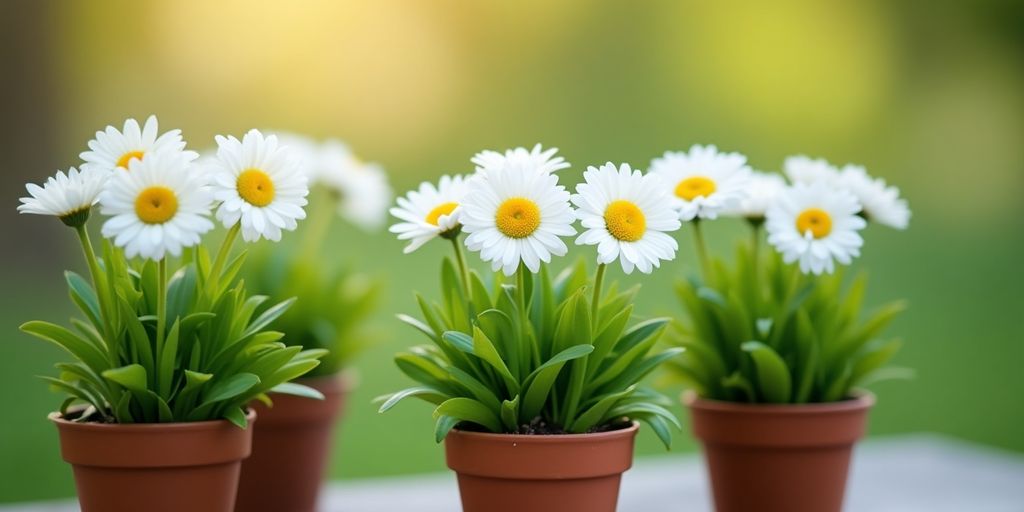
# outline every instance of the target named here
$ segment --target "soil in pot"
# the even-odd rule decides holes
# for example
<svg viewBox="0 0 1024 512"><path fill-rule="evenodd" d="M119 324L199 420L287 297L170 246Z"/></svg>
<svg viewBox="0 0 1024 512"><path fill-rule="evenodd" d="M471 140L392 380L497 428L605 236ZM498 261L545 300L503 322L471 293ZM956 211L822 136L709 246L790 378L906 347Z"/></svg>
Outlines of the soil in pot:
<svg viewBox="0 0 1024 512"><path fill-rule="evenodd" d="M241 512L285 511L290 512L311 512L315 510L331 448L331 436L347 392L347 381L342 374L327 377L300 379L298 383L314 388L324 394L324 400L277 394L272 394L273 408L260 403L252 404L260 419L254 428L253 455L244 462L235 511Z"/></svg>
<svg viewBox="0 0 1024 512"><path fill-rule="evenodd" d="M107 424L69 421L56 412L48 417L58 428L63 459L72 465L81 512L177 512L186 510L194 512L229 512L233 510L241 463L250 454L253 428L242 429L225 420L182 423L142 424ZM248 417L251 426L256 414L250 410Z"/></svg>
<svg viewBox="0 0 1024 512"><path fill-rule="evenodd" d="M632 466L634 441L638 426L633 424L626 428L591 434L543 435L499 434L452 430L445 439L447 465L457 473L463 512L612 512L616 511L621 475Z"/></svg>
<svg viewBox="0 0 1024 512"><path fill-rule="evenodd" d="M690 410L694 434L702 441L717 512L840 512L842 506L853 444L865 434L868 413L875 396L865 393L846 401L820 404L770 405L732 403L702 399L688 392L683 400Z"/></svg>

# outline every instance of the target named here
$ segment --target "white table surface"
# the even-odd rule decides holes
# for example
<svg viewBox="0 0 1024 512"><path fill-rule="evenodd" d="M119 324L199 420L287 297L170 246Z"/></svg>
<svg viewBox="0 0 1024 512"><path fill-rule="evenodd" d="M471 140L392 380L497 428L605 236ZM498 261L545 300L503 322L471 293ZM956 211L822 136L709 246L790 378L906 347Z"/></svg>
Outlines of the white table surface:
<svg viewBox="0 0 1024 512"><path fill-rule="evenodd" d="M995 450L938 436L915 435L870 440L858 446L847 494L847 512L1024 512L1024 456ZM355 480L332 483L325 491L321 511L326 512L450 512L460 510L454 474L448 474ZM712 512L703 464L697 455L639 458L622 481L619 512L655 512L661 510L696 512ZM73 500L0 506L1 512L73 512L79 510Z"/></svg>

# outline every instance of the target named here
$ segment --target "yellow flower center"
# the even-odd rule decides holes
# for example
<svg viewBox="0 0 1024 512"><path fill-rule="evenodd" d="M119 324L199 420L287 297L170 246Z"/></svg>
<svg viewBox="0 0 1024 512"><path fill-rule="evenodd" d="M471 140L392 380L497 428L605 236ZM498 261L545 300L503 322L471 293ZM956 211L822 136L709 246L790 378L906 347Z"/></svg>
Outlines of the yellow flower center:
<svg viewBox="0 0 1024 512"><path fill-rule="evenodd" d="M169 188L162 186L152 186L143 190L137 197L135 201L135 210L139 219L148 224L161 224L173 218L178 209L178 201L174 192Z"/></svg>
<svg viewBox="0 0 1024 512"><path fill-rule="evenodd" d="M687 201L691 201L698 197L707 197L716 191L716 185L714 181L706 177L700 176L693 176L680 181L675 188L675 195Z"/></svg>
<svg viewBox="0 0 1024 512"><path fill-rule="evenodd" d="M537 204L529 199L519 197L506 200L498 207L495 220L498 230L508 237L517 239L528 237L541 225L541 213Z"/></svg>
<svg viewBox="0 0 1024 512"><path fill-rule="evenodd" d="M451 214L458 206L458 203L454 202L447 202L439 205L431 210L427 215L425 219L427 223L437 226L439 218L442 216Z"/></svg>
<svg viewBox="0 0 1024 512"><path fill-rule="evenodd" d="M133 159L136 159L141 161L144 155L144 151L129 151L122 155L117 162L117 166L126 170L128 169L129 162Z"/></svg>
<svg viewBox="0 0 1024 512"><path fill-rule="evenodd" d="M796 220L796 226L798 231L802 235L809 231L816 239L820 239L829 235L832 229L832 220L829 214L824 210L817 208L808 208L799 215Z"/></svg>
<svg viewBox="0 0 1024 512"><path fill-rule="evenodd" d="M646 229L646 219L640 208L631 201L617 200L610 203L605 210L604 217L608 231L612 236L621 241L634 242L641 239Z"/></svg>
<svg viewBox="0 0 1024 512"><path fill-rule="evenodd" d="M236 184L237 190L241 198L253 205L259 207L263 207L268 205L273 201L275 194L275 190L273 182L268 174L258 169L249 169L244 171L238 176Z"/></svg>

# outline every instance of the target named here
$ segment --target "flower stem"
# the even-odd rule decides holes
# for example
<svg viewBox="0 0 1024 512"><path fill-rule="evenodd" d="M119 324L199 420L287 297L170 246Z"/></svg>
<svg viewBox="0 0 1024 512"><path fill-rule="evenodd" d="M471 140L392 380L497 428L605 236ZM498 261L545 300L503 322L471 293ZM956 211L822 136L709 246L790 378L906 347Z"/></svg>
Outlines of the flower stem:
<svg viewBox="0 0 1024 512"><path fill-rule="evenodd" d="M591 308L591 320L594 327L594 333L596 336L596 329L599 327L598 322L598 314L603 282L606 268L607 265L599 262L595 278Z"/></svg>
<svg viewBox="0 0 1024 512"><path fill-rule="evenodd" d="M705 242L699 219L695 219L692 223L694 228L695 245L698 256L705 280L706 282L710 275L710 265Z"/></svg>
<svg viewBox="0 0 1024 512"><path fill-rule="evenodd" d="M108 356L113 367L117 366L118 352L114 346L114 338L109 331L112 327L113 320L110 300L110 292L107 287L107 283L104 278L104 273L100 267L86 227L83 223L75 228L80 240L90 273L93 287L96 292L99 303L101 325L97 326L103 331L108 343Z"/></svg>
<svg viewBox="0 0 1024 512"><path fill-rule="evenodd" d="M166 310L167 276L166 256L158 261L158 270L157 313L157 335L156 350L157 358L162 353L165 336L167 314Z"/></svg>
<svg viewBox="0 0 1024 512"><path fill-rule="evenodd" d="M760 281L760 268L761 264L760 257L760 240L761 236L760 229L761 223L751 223L751 229L752 248L751 251L751 273L755 294L755 302L752 306L752 312L756 318L760 307L760 303L763 297L764 288Z"/></svg>
<svg viewBox="0 0 1024 512"><path fill-rule="evenodd" d="M472 303L471 289L468 269L464 253L460 244L457 236L450 239L452 243L455 255L456 262L458 266L466 300Z"/></svg>

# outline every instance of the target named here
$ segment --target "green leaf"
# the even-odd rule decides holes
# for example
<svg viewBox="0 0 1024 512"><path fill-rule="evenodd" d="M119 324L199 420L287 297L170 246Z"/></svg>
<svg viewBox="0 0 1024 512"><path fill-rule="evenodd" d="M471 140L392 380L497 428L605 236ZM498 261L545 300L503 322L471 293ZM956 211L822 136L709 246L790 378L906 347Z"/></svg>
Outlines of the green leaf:
<svg viewBox="0 0 1024 512"><path fill-rule="evenodd" d="M474 352L474 343L472 337L464 333L456 331L447 331L443 333L442 338L450 344L450 345L463 352L473 354Z"/></svg>
<svg viewBox="0 0 1024 512"><path fill-rule="evenodd" d="M443 415L436 418L435 429L435 439L437 443L442 442L447 435L460 421L460 419L455 417Z"/></svg>
<svg viewBox="0 0 1024 512"><path fill-rule="evenodd" d="M383 413L389 410L407 397L417 397L435 405L439 405L448 398L445 394L438 390L427 386L417 386L404 389L392 394L379 397L377 400L383 399L383 403L378 410L379 413Z"/></svg>
<svg viewBox="0 0 1024 512"><path fill-rule="evenodd" d="M757 370L757 378L762 395L765 400L772 403L786 403L790 401L791 385L791 376L787 365L772 348L760 342L754 341L749 341L742 344L742 350L748 353L754 362Z"/></svg>
<svg viewBox="0 0 1024 512"><path fill-rule="evenodd" d="M96 293L88 282L76 273L70 271L66 271L65 276L69 289L69 293L72 299L93 325L98 328L102 327L99 303Z"/></svg>
<svg viewBox="0 0 1024 512"><path fill-rule="evenodd" d="M478 327L474 327L473 332L473 353L493 367L503 379L511 395L519 394L520 389L519 382L514 378L507 367L491 341Z"/></svg>
<svg viewBox="0 0 1024 512"><path fill-rule="evenodd" d="M636 387L633 386L616 393L609 394L601 398L592 406L579 416L568 430L574 433L584 433L595 427L598 423L613 406L620 400L634 391Z"/></svg>
<svg viewBox="0 0 1024 512"><path fill-rule="evenodd" d="M284 382L273 387L271 391L275 393L284 394L318 400L323 400L324 396L321 392L308 386L290 382Z"/></svg>
<svg viewBox="0 0 1024 512"><path fill-rule="evenodd" d="M144 392L148 390L147 385L147 373L144 367L138 364L132 364L123 367L107 370L102 372L102 376L134 392Z"/></svg>
<svg viewBox="0 0 1024 512"><path fill-rule="evenodd" d="M222 380L214 383L204 398L203 403L213 403L238 397L260 383L260 378L254 374L248 373L239 373Z"/></svg>
<svg viewBox="0 0 1024 512"><path fill-rule="evenodd" d="M179 340L179 322L175 321L170 330L164 343L163 349L160 355L160 364L158 374L159 382L158 395L169 399L171 395L171 387L175 373L177 353Z"/></svg>
<svg viewBox="0 0 1024 512"><path fill-rule="evenodd" d="M293 298L283 301L269 308L252 321L243 333L243 336L259 332L269 325L283 314L295 303L296 298Z"/></svg>
<svg viewBox="0 0 1024 512"><path fill-rule="evenodd" d="M488 408L480 402L473 399L461 397L449 399L442 403L435 409L434 414L435 419L445 416L449 416L464 421L475 423L487 429L492 432L498 433L503 432L501 422L496 412Z"/></svg>
<svg viewBox="0 0 1024 512"><path fill-rule="evenodd" d="M51 323L39 321L31 321L21 325L20 329L41 339L52 342L65 350L97 372L101 372L108 367L107 356L93 345L67 329Z"/></svg>
<svg viewBox="0 0 1024 512"><path fill-rule="evenodd" d="M519 425L518 419L520 395L516 395L513 400L504 400L501 405L500 410L501 419L507 431L512 432L516 431Z"/></svg>
<svg viewBox="0 0 1024 512"><path fill-rule="evenodd" d="M617 343L622 337L623 332L632 314L633 309L633 305L628 305L612 317L594 340L594 355L589 359L594 364L589 364L587 370L587 379L593 378L607 355L611 353L615 348Z"/></svg>
<svg viewBox="0 0 1024 512"><path fill-rule="evenodd" d="M233 424L243 429L247 428L248 423L245 412L240 407L232 407L225 410L224 417Z"/></svg>

